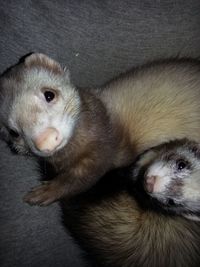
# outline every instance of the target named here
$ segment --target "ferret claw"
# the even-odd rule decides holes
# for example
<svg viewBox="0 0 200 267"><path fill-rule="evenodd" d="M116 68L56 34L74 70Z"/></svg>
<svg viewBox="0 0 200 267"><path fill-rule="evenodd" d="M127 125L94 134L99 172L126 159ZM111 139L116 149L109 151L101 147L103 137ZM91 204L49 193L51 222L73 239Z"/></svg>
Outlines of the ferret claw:
<svg viewBox="0 0 200 267"><path fill-rule="evenodd" d="M26 202L31 205L47 206L58 199L58 195L54 185L50 182L45 181L42 185L39 186L34 188L28 193L27 193L23 199Z"/></svg>

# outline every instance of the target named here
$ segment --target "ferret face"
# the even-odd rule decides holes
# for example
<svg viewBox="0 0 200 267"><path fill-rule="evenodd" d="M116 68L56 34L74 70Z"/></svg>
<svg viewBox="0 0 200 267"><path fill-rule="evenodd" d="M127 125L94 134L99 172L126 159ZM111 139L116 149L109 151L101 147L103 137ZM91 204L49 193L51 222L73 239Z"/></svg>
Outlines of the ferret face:
<svg viewBox="0 0 200 267"><path fill-rule="evenodd" d="M4 130L16 149L21 153L25 153L30 151L40 156L50 156L66 145L72 135L80 110L80 100L77 92L70 82L68 73L65 72L58 63L42 54L33 54L26 58L24 62L15 67L7 74L1 78L1 95L2 109L1 114Z"/></svg>
<svg viewBox="0 0 200 267"><path fill-rule="evenodd" d="M142 155L142 156L136 164L136 169L133 176L138 175L139 171L143 168L143 182L145 191L152 197L158 200L162 204L164 208L180 213L185 212L200 212L200 148L199 144L185 140L178 141L174 141L154 149L148 151Z"/></svg>

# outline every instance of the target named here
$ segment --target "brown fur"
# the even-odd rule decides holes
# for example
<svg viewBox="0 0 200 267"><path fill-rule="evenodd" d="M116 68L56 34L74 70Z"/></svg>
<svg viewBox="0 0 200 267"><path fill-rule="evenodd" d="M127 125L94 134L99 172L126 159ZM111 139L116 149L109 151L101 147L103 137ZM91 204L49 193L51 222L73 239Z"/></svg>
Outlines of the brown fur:
<svg viewBox="0 0 200 267"><path fill-rule="evenodd" d="M65 217L65 223L68 228L88 253L88 257L94 261L98 266L115 267L197 267L200 265L200 223L188 220L181 217L167 215L150 209L141 204L133 193L131 194L119 184L119 189L114 193L107 193L113 190L106 189L109 185L107 177L103 185L99 185L90 193L74 200L72 204L63 202L63 209ZM110 182L115 183L117 177Z"/></svg>

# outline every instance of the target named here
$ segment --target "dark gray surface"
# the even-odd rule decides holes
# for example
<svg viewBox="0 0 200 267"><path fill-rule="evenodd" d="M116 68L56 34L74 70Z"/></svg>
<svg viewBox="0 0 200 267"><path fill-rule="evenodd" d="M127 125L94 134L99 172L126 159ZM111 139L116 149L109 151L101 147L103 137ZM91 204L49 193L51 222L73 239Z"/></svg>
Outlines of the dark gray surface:
<svg viewBox="0 0 200 267"><path fill-rule="evenodd" d="M72 78L76 85L83 86L99 85L117 74L145 61L151 59L180 55L185 56L200 56L200 0L166 1L147 1L117 0L113 1L93 0L78 1L72 0L61 1L0 0L0 72L4 71L9 66L17 62L20 57L32 51L46 53L70 68ZM57 203L47 208L30 207L22 202L22 197L33 185L37 184L40 174L33 161L12 154L4 144L0 141L0 267L18 266L23 267L29 266L34 267L69 266L74 267L83 266L83 261L80 260L80 253L62 227L60 220L60 211Z"/></svg>
<svg viewBox="0 0 200 267"><path fill-rule="evenodd" d="M61 223L61 218L60 209L57 203L45 208L37 207L31 207L22 201L23 196L34 186L41 180L40 169L36 162L30 158L25 157L13 154L4 142L0 141L0 191L0 267L28 266L33 267L43 266L47 267L64 266L84 266L80 256L80 252L67 233L64 229Z"/></svg>
<svg viewBox="0 0 200 267"><path fill-rule="evenodd" d="M85 0L83 1L71 0L50 1L0 0L0 34L0 71L2 71L7 67L16 62L19 57L32 51L45 52L69 67L72 73L72 77L77 85L84 86L100 84L116 74L129 68L136 64L141 63L149 59L173 56L180 54L196 56L200 54L200 0L188 0L176 1L172 0L156 1L145 0L141 1L123 0L100 0Z"/></svg>

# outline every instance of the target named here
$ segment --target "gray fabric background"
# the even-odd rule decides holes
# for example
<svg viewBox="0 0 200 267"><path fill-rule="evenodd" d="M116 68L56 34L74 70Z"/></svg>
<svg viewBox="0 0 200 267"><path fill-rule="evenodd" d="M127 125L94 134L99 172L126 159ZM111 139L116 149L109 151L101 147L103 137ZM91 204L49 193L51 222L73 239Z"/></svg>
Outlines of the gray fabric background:
<svg viewBox="0 0 200 267"><path fill-rule="evenodd" d="M129 68L136 64L141 63L149 59L173 56L178 54L185 55L200 55L200 1L196 0L165 0L161 1L155 0L139 0L135 1L129 0L87 0L83 1L71 0L46 1L14 0L7 1L1 0L0 11L1 26L0 61L0 72L15 62L20 57L32 51L39 51L50 55L69 67L71 71L73 79L77 85L84 86L100 84L116 74Z"/></svg>
<svg viewBox="0 0 200 267"><path fill-rule="evenodd" d="M0 73L8 67L16 63L20 57L30 52L36 51L48 54L70 68L72 79L77 86L98 86L119 73L148 60L178 55L187 56L200 56L200 0L181 0L145 1L119 0L87 0L83 1L69 0L47 1L13 0L0 0ZM34 160L12 154L5 144L1 140L0 145L0 266L5 267L18 266L23 267L27 266L34 267L69 266L73 267L85 265L80 256L81 252L63 228L61 223L59 206L55 204L47 208L31 207L22 202L23 195L40 180L41 174Z"/></svg>
<svg viewBox="0 0 200 267"><path fill-rule="evenodd" d="M22 202L22 198L29 189L37 184L41 177L38 165L32 159L11 153L6 144L0 141L0 200L0 267L14 266L25 267L32 266L36 267L77 266L84 266L81 260L80 252L67 233L62 226L61 221L60 210L58 204L56 203L49 207L44 208L36 207L32 207Z"/></svg>

